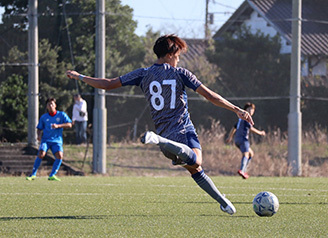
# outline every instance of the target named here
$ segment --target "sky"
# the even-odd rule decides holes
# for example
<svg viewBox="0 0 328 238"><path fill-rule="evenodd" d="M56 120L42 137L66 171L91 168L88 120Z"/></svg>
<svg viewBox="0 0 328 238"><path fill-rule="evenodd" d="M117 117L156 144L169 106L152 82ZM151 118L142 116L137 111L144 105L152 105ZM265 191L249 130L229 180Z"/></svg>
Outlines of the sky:
<svg viewBox="0 0 328 238"><path fill-rule="evenodd" d="M129 5L133 10L133 19L138 22L138 26L136 30L136 34L143 37L150 27L154 31L158 31L162 34L172 33L176 34L180 37L187 38L204 38L205 34L205 16L206 0L121 0L123 5ZM229 18L234 11L245 1L243 0L209 0L208 12L214 14L214 24L209 26L212 32L216 32Z"/></svg>
<svg viewBox="0 0 328 238"><path fill-rule="evenodd" d="M121 0L123 5L129 5L133 10L133 19L139 23L135 33L140 36L144 36L148 29L152 29L154 31L158 31L162 34L174 33L183 38L196 38L200 39L205 37L205 16L206 0ZM209 0L208 12L214 14L214 21L212 25L209 25L210 29L214 34L229 18L234 11L241 5L244 0ZM0 15L3 15L3 9L0 7Z"/></svg>

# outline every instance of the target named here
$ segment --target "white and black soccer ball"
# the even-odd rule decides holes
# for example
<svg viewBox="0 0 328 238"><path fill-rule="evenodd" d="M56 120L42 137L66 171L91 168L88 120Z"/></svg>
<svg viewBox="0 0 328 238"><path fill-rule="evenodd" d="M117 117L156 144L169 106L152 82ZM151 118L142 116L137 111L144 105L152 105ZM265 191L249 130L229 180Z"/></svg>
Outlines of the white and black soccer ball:
<svg viewBox="0 0 328 238"><path fill-rule="evenodd" d="M267 191L263 191L263 192L258 193L255 197L253 201L253 209L256 214L260 216L273 216L278 211L279 207L279 202L277 197L272 193Z"/></svg>

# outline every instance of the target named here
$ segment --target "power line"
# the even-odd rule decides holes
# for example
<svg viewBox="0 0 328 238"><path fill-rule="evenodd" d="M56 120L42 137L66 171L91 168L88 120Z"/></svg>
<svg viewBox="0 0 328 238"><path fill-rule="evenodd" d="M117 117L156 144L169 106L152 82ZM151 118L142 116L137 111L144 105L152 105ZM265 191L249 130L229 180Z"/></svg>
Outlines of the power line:
<svg viewBox="0 0 328 238"><path fill-rule="evenodd" d="M203 22L205 20L201 19L197 19L193 18L195 19L189 18L170 18L164 17L150 16L146 16L134 15L134 17L139 18L151 19L166 20L182 21L199 21Z"/></svg>
<svg viewBox="0 0 328 238"><path fill-rule="evenodd" d="M302 96L304 97L301 97L301 99L310 100L327 101L328 101L328 98L320 97L316 97L306 96Z"/></svg>
<svg viewBox="0 0 328 238"><path fill-rule="evenodd" d="M290 96L250 96L248 97L224 97L225 99L233 101L241 101L254 100L252 101L261 100L286 100L290 98ZM106 91L104 96L117 97L130 98L141 99L145 99L145 96L142 94L137 94L131 95L133 94L119 93L114 93ZM301 100L309 100L324 101L328 101L328 97L319 97L305 96L301 96ZM200 96L188 96L188 100L191 101L206 101L206 99ZM93 92L82 92L81 95L88 96L93 96L96 94ZM73 95L76 93L66 92L64 93L67 95ZM39 97L40 96L45 94L39 93Z"/></svg>
<svg viewBox="0 0 328 238"><path fill-rule="evenodd" d="M238 9L232 6L227 5L217 2L214 0L213 0L214 4L215 4L228 8L230 8L235 10Z"/></svg>
<svg viewBox="0 0 328 238"><path fill-rule="evenodd" d="M225 99L233 101L237 101L241 100L245 101L246 100L254 100L252 101L261 100L279 100L288 99L291 97L289 96L261 96L253 97L255 96L252 96L248 97L225 97ZM105 95L108 96L116 97L133 98L145 98L145 96L143 95L135 95L120 93L115 93L105 92ZM316 97L306 96L302 96L301 99L306 100L313 100L328 101L328 98L322 97ZM188 97L188 100L193 101L205 101L206 99L202 97Z"/></svg>

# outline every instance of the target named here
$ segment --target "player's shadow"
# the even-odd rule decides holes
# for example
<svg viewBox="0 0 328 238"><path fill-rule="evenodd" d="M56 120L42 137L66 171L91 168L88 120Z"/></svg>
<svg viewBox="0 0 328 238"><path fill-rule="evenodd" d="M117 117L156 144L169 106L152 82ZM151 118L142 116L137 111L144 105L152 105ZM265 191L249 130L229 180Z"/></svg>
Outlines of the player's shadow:
<svg viewBox="0 0 328 238"><path fill-rule="evenodd" d="M151 215L149 214L119 214L115 215L90 215L70 216L45 216L25 217L0 217L0 224L2 221L25 220L93 220L98 219L100 220L113 218L118 217L142 217L146 218L153 217L169 217L172 215L164 214ZM195 216L206 217L211 217L226 216L226 214L199 214ZM249 216L241 215L230 216L233 217L251 217Z"/></svg>
<svg viewBox="0 0 328 238"><path fill-rule="evenodd" d="M0 223L1 221L20 220L64 220L82 220L97 219L101 220L103 219L107 219L113 217L134 217L132 216L139 217L146 217L149 215L137 214L131 214L127 215L121 214L117 214L119 215L89 215L69 216L45 216L25 217L0 217Z"/></svg>
<svg viewBox="0 0 328 238"><path fill-rule="evenodd" d="M26 217L0 217L0 221L18 220L47 220L64 219L69 219L67 220L73 219L71 220L78 219L76 220L82 219L80 220L87 219L103 219L107 216L104 215L102 216L98 215L94 216L89 215L91 216L44 216Z"/></svg>

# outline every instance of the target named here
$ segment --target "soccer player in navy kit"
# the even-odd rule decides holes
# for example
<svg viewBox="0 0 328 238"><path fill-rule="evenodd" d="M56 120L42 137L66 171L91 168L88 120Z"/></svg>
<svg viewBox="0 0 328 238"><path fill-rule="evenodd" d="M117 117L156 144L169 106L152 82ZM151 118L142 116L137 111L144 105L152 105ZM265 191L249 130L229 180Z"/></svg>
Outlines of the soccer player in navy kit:
<svg viewBox="0 0 328 238"><path fill-rule="evenodd" d="M242 153L241 166L239 170L238 169L238 174L244 179L250 178L249 177L249 176L247 172L246 172L248 164L254 155L254 151L250 148L250 144L248 139L249 137L249 131L250 131L259 135L265 136L265 131L261 131L257 129L248 122L241 119L240 118L234 128L233 127L231 131L228 138L227 139L227 143L231 142L233 135L234 137L235 145L239 148ZM244 110L248 111L251 116L255 113L255 105L249 102L244 105Z"/></svg>
<svg viewBox="0 0 328 238"><path fill-rule="evenodd" d="M49 148L55 156L55 161L51 172L47 180L54 181L61 181L56 175L59 169L62 162L63 156L63 138L62 136L63 128L72 128L72 121L65 112L59 111L56 110L56 98L50 98L46 100L46 105L48 113L42 115L37 126L37 131L38 139L41 143L39 149L38 155L34 163L32 174L25 179L30 181L35 180L37 172L42 160L45 156Z"/></svg>
<svg viewBox="0 0 328 238"><path fill-rule="evenodd" d="M214 199L220 203L221 210L231 215L237 211L232 203L220 193L210 178L204 172L201 166L202 162L202 156L201 147L194 127L191 121L188 110L187 97L185 87L189 87L217 106L225 108L234 112L241 118L248 121L253 124L252 118L249 113L232 104L219 95L209 89L200 82L191 72L186 69L177 67L180 54L187 50L187 43L175 35L164 35L156 40L153 49L158 58L156 63L148 68L140 68L122 76L110 79L95 78L82 75L75 71L67 70L67 76L84 82L94 87L109 90L129 85L133 85L140 86L146 98L150 105L151 115L154 122L157 133L151 132L147 132L142 136L141 141L146 144L154 144L158 145L166 157L172 160L173 165L181 165L188 170L196 183Z"/></svg>

